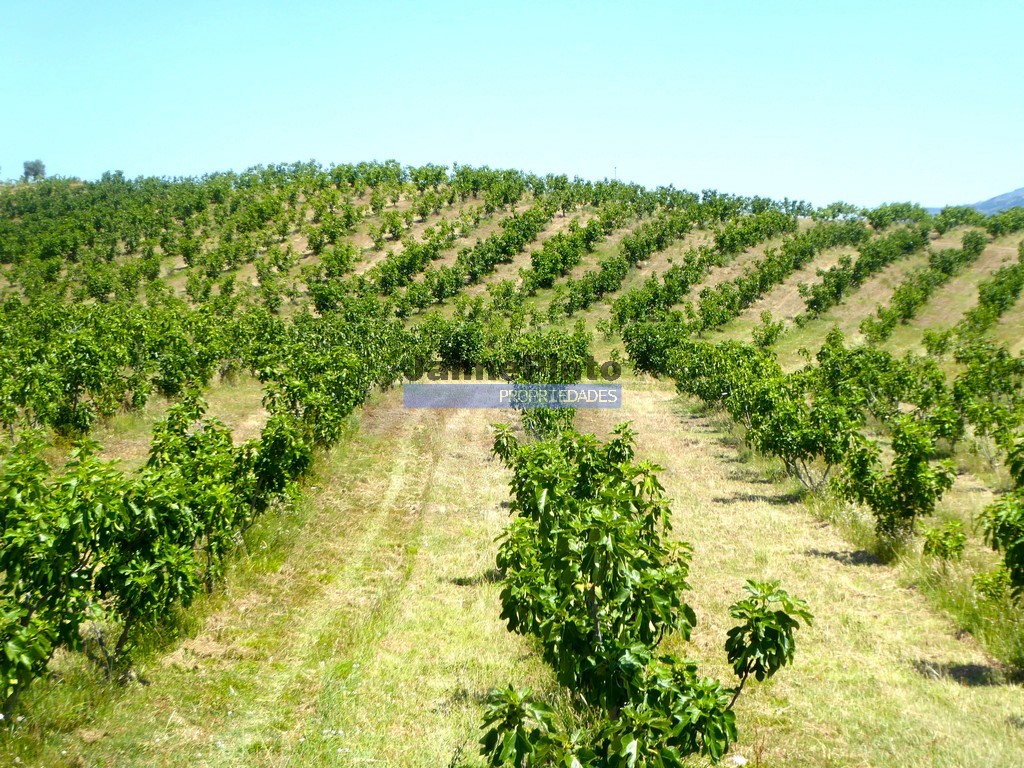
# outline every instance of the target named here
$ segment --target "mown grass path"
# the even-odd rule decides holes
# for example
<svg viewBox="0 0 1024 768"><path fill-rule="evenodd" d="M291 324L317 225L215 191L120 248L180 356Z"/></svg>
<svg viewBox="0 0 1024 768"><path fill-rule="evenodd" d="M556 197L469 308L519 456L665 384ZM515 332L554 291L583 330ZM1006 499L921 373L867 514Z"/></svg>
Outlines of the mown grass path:
<svg viewBox="0 0 1024 768"><path fill-rule="evenodd" d="M694 545L691 599L699 619L692 646L668 644L675 650L708 662L707 671L725 677L728 673L722 648L730 624L726 608L740 595L744 578L781 579L784 588L807 599L816 618L813 628L800 631L795 665L780 672L775 681L744 694L738 707L741 740L734 751L763 765L814 766L1015 766L1024 765L1024 688L1003 683L1000 673L969 636L958 640L952 623L929 608L923 596L902 584L897 571L854 549L834 528L815 519L799 501L739 460L740 452L709 418L686 412L665 383L630 385L624 396L624 415L634 420L638 453L664 466L663 481L673 501L674 533ZM588 431L600 431L614 422L613 412L594 412L583 420Z"/></svg>

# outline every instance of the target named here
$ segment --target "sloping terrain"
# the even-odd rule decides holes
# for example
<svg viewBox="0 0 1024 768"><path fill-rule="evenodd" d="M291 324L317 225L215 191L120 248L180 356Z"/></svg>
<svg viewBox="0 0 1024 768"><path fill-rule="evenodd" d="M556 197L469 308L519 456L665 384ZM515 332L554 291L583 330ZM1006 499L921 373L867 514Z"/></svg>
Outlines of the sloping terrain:
<svg viewBox="0 0 1024 768"><path fill-rule="evenodd" d="M224 575L189 608L172 607L138 643L130 673L113 679L76 649L61 648L11 711L0 734L0 763L30 765L476 766L485 695L512 682L551 697L559 690L533 643L505 630L495 543L508 521L509 474L491 454L493 422L511 417L505 411L404 409L400 390L378 385L401 380L390 339L413 339L434 354L494 354L539 336L531 354L551 353L579 322L598 361L624 360L622 409L580 412L576 427L605 437L617 422L631 421L639 457L656 462L672 504L673 534L695 548L688 599L699 615L692 644L669 635L662 648L699 660L707 674L724 675L727 609L748 578L775 579L809 602L816 621L799 632L795 662L774 680L745 688L738 705L739 739L729 752L756 765L1024 765L1024 695L1019 670L999 660L992 637L964 629L964 606L950 607L935 583L949 581L976 603L972 574L999 561L974 529L983 508L1009 487L1008 469L980 439L949 449L958 476L935 510L938 521L962 521L971 536L963 562L938 565L913 548L888 561L874 549L864 508L805 493L780 466L746 448L742 429L675 392L673 381L631 373L611 307L625 296L663 288L670 270L704 255L709 266L680 294L636 320L693 319L702 302L755 274L795 237L823 224L819 211L785 211L790 229L758 232L727 248L722 233L763 213L764 200L671 198L615 184L586 185L481 169L461 180L432 166L409 170L373 163L359 171L295 167L260 170L242 181L213 179L146 211L153 221L124 223L115 212L67 213L34 226L30 207L5 219L0 244L7 312L49 300L73 311L69 346L20 358L30 339L3 336L4 435L33 422L47 429L45 457L57 472L85 433L128 474L154 465L153 440L170 412L197 390L241 457L271 444L284 415L313 432L318 412L338 430L308 443L312 466L294 475L262 514L231 533ZM782 326L771 348L787 371L805 365L835 327L862 346L861 325L941 249L956 249L970 230L985 235L980 256L939 287L877 349L924 355L926 333L953 328L978 306L981 286L1022 259L1019 230L990 234L974 223L929 231L927 244L873 270L822 313L810 314L805 293L861 252L861 246L828 247L746 298L724 321L693 332L701 341L752 341L767 310ZM122 360L85 384L72 405L101 407L83 431L68 431L39 403L18 400L49 368L66 358L87 367L100 354L73 356L80 320L93 310L123 336L138 332L135 315L164 307L161 329L178 313L192 323L164 356L160 331L150 359ZM1024 302L1011 297L982 335L1019 355L1024 341ZM200 376L164 383L191 346L214 358ZM865 244L920 222L912 218L872 221ZM139 370L125 379L148 397L135 407L130 389L107 396L103 382ZM212 422L194 422L182 439L201 436ZM352 332L346 313L366 313Z"/></svg>

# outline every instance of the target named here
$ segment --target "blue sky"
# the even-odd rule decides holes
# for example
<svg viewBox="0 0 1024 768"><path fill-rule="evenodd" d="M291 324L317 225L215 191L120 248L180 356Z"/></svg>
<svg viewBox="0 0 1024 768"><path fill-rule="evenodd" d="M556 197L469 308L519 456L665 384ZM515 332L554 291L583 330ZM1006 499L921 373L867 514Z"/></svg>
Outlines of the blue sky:
<svg viewBox="0 0 1024 768"><path fill-rule="evenodd" d="M393 158L407 164L459 162L599 178L614 176L639 183L807 199L818 205L840 199L865 205L907 199L930 205L975 201L1024 186L1024 4L1018 2L747 2L724 0L697 2L324 2L286 3L258 2L3 2L0 19L0 179L20 176L23 160L41 158L50 174L94 179L107 169L130 175L182 176L300 159L330 163Z"/></svg>

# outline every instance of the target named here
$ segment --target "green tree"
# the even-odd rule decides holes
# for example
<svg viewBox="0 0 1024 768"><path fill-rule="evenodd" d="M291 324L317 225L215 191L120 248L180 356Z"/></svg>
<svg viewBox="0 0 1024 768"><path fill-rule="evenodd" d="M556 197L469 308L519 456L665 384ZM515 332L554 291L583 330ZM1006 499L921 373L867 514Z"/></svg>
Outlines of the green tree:
<svg viewBox="0 0 1024 768"><path fill-rule="evenodd" d="M724 649L740 684L732 689L714 679L700 676L697 662L657 652L661 642L670 632L687 641L697 617L683 600L691 553L688 544L668 537L670 512L655 464L634 460L633 432L623 423L606 444L568 429L545 441L519 443L507 425L498 426L493 451L513 472L511 507L516 516L506 530L496 563L503 575L502 616L511 631L536 637L559 682L575 694L569 720L514 686L489 694L481 750L489 766L609 768L651 766L682 768L684 756L701 753L717 764L738 736L733 707L749 675L762 682L793 661L796 629L813 621L805 603L780 589L777 582L747 582L747 597L731 606L730 615L741 623L729 631Z"/></svg>
<svg viewBox="0 0 1024 768"><path fill-rule="evenodd" d="M23 165L24 173L24 178L27 180L37 180L45 177L45 166L42 160L36 159L37 160L25 161Z"/></svg>

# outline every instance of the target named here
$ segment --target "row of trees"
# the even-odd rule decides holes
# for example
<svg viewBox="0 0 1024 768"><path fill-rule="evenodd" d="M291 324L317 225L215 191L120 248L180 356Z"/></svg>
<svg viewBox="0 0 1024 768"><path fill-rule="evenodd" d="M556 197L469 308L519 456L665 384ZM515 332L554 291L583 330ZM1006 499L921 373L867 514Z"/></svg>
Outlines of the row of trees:
<svg viewBox="0 0 1024 768"><path fill-rule="evenodd" d="M953 332L964 337L978 337L993 326L1016 302L1024 289L1024 240L1018 247L1018 263L1000 268L978 285L978 300L975 306L968 310Z"/></svg>
<svg viewBox="0 0 1024 768"><path fill-rule="evenodd" d="M734 342L711 343L665 332L656 323L636 326L626 338L629 354L642 369L674 378L680 392L699 398L710 407L723 409L743 428L747 442L760 453L780 459L789 474L812 491L832 490L844 498L870 507L881 540L898 540L912 535L920 518L929 516L954 479L952 464L937 457L968 437L995 463L1009 457L1011 466L1020 461L1020 436L1024 420L1024 358L986 341L959 339L952 354L959 373L947 383L939 348L925 358L910 354L900 359L873 347L847 347L840 332L831 331L814 362L790 374L782 371L773 353L764 346ZM1015 585L1024 579L1013 544L1004 530L1018 510L1016 495L1009 495L982 516L991 543L1007 553L1006 564ZM1000 535L991 533L997 513L1004 526Z"/></svg>
<svg viewBox="0 0 1024 768"><path fill-rule="evenodd" d="M95 443L78 443L65 467L54 470L41 458L47 444L37 431L17 431L3 448L0 493L5 500L0 517L3 533L0 568L5 575L0 594L0 676L0 709L9 714L21 691L41 674L57 648L92 651L109 670L121 667L132 640L166 616L173 606L187 605L201 588L211 589L222 573L222 564L242 533L257 517L277 502L310 466L315 449L329 447L339 438L345 418L365 400L372 387L386 385L400 377L412 356L412 337L387 315L387 308L364 301L320 318L302 314L287 324L268 316L247 316L250 343L239 348L244 364L265 384L269 418L259 438L234 446L230 430L205 416L202 400L187 392L154 429L148 462L138 473L124 473L113 463L99 460Z"/></svg>
<svg viewBox="0 0 1024 768"><path fill-rule="evenodd" d="M501 222L503 231L459 252L453 265L426 269L422 280L412 283L404 294L396 297L396 310L401 317L456 295L466 285L482 282L498 265L509 263L535 239L554 217L559 209L566 213L565 199L583 200L597 209L597 219L576 231L571 224L569 234L556 234L540 249L531 254L531 267L522 272L519 290L528 293L540 286L536 281L551 282L573 266L585 251L630 217L646 215L662 204L660 193L649 193L637 186L611 182L590 186L566 183L549 188L532 208L520 214L514 213Z"/></svg>
<svg viewBox="0 0 1024 768"><path fill-rule="evenodd" d="M585 255L589 253L614 230L624 224L632 213L625 206L613 204L603 207L597 217L581 227L576 218L570 224L567 233L557 233L531 254L531 267L521 270L520 275L523 291L530 294L541 288L551 288L557 279L563 276L579 264Z"/></svg>
<svg viewBox="0 0 1024 768"><path fill-rule="evenodd" d="M746 306L769 286L778 283L793 271L814 258L824 249L841 244L857 242L867 235L863 225L856 221L830 222L818 223L808 231L787 239L779 249L771 249L733 282L702 290L697 310L688 309L687 314L693 318L700 318L699 325L707 329L720 322L724 316ZM671 267L659 282L655 274L642 285L620 296L613 305L613 317L617 326L623 328L634 322L659 318L668 314L670 309L684 298L691 288L706 276L712 268L726 263L731 255L721 249L702 246L686 253L682 262ZM767 239L796 229L796 220L791 218L785 226L776 218L774 224L749 228Z"/></svg>
<svg viewBox="0 0 1024 768"><path fill-rule="evenodd" d="M41 674L57 649L85 650L109 672L125 668L134 642L178 605L185 605L221 578L224 562L246 528L267 510L285 502L319 451L339 440L346 419L374 387L387 387L424 361L483 367L495 372L515 370L527 379L551 372L537 368L538 361L555 360L566 380L577 380L591 359L586 331L530 333L522 323L496 322L477 302L473 309L448 321L437 315L413 332L404 329L389 304L369 295L344 294L317 316L304 311L284 320L263 309L215 300L195 309L169 298L165 303L78 306L8 301L3 350L10 367L3 384L7 441L0 448L0 495L9 501L1 512L4 538L0 567L5 576L0 593L0 669L4 682L0 706L8 714L25 688ZM148 395L151 388L179 400L155 428L148 463L134 474L99 459L95 443L78 442L65 466L53 468L42 458L50 449L44 434L29 425L50 426L72 433L84 432L96 417ZM197 392L219 369L247 370L263 383L269 418L259 438L234 446L230 430L207 416ZM52 416L70 410L76 418Z"/></svg>
<svg viewBox="0 0 1024 768"><path fill-rule="evenodd" d="M560 305L564 314L570 316L587 308L597 301L620 288L629 271L656 252L664 249L691 231L694 225L694 218L689 210L673 209L640 225L623 238L618 254L601 259L596 269L588 270L577 279L570 278L565 283L560 296L556 296L552 303L556 308Z"/></svg>
<svg viewBox="0 0 1024 768"><path fill-rule="evenodd" d="M973 230L964 234L961 249L946 249L930 253L927 266L913 271L897 286L887 307L877 306L875 317L868 317L860 324L860 329L870 343L879 343L891 336L898 323L907 323L927 302L933 293L981 255L988 242L986 236L980 232Z"/></svg>
<svg viewBox="0 0 1024 768"><path fill-rule="evenodd" d="M819 315L841 302L848 293L860 287L866 279L892 263L924 248L929 241L930 225L926 223L914 227L900 228L880 238L867 240L861 247L856 259L850 256L841 257L838 264L828 269L818 271L819 282L812 285L801 284L799 290L805 301L807 313L812 317Z"/></svg>
<svg viewBox="0 0 1024 768"><path fill-rule="evenodd" d="M678 286L670 282L659 290L651 290L644 286L624 295L617 303L618 310L617 321L631 359L638 369L656 373L661 372L674 345L683 342L692 337L721 327L736 317L765 293L826 249L861 242L866 236L864 225L855 220L837 221L826 220L820 222L807 231L790 237L777 249L771 249L737 278L702 290L696 308L687 303L683 311L664 309L665 304L685 287L689 289L691 274L702 268L701 260L694 259L695 268L687 269L686 264L671 278L680 280ZM762 329L770 336L777 336L780 327Z"/></svg>
<svg viewBox="0 0 1024 768"><path fill-rule="evenodd" d="M706 190L701 197L686 193L674 195L664 217L641 227L623 239L619 254L602 260L597 269L589 271L576 280L569 280L552 305L570 316L620 288L628 272L655 253L664 249L696 227L716 226L714 248L700 253L721 263L745 248L795 228L797 212L806 212L804 204L777 203L761 198L746 199L727 196Z"/></svg>
<svg viewBox="0 0 1024 768"><path fill-rule="evenodd" d="M817 273L821 280L818 284L800 286L809 316L818 316L840 302L851 290L855 290L870 276L889 264L918 251L927 245L929 231L933 228L941 235L956 227L969 226L983 227L993 238L1024 230L1024 209L1016 208L987 216L970 207L949 207L932 217L919 207L907 203L885 205L863 214L876 231L897 225L905 225L887 236L865 242L856 260L844 256L836 267ZM984 237L979 231L965 233L960 255L956 257L954 248L931 254L927 270L917 272L909 279L900 296L901 308L896 310L895 320L884 310L880 312L878 321L869 325L869 332L883 339L891 329L913 305L919 306L934 289L979 255L984 246ZM1001 279L992 282L999 285L1005 282Z"/></svg>

